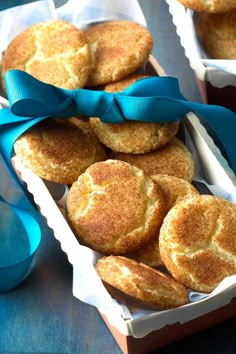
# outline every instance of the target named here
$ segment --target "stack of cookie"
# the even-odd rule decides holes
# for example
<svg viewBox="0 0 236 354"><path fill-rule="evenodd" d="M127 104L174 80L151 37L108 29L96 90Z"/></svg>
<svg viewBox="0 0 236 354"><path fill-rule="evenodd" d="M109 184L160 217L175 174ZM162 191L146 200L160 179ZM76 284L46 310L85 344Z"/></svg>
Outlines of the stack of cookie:
<svg viewBox="0 0 236 354"><path fill-rule="evenodd" d="M236 273L236 207L225 200L211 196L201 196L191 183L194 175L194 163L190 151L178 137L179 122L171 122L166 124L131 121L119 124L105 124L97 117L75 117L61 120L55 117L44 121L25 132L15 143L15 152L24 165L46 180L70 185L67 201L67 217L72 229L80 242L101 254L96 266L97 271L107 288L115 297L139 306L162 309L176 307L188 303L188 289L209 292L226 276ZM152 36L146 28L132 22L119 20L96 25L84 31L64 21L49 21L32 26L18 36L10 43L3 56L2 75L9 69L21 69L47 83L70 89L85 87L119 93L136 81L148 77L143 68L153 47Z"/></svg>
<svg viewBox="0 0 236 354"><path fill-rule="evenodd" d="M188 289L208 293L212 291L225 277L236 273L236 209L235 205L223 199L208 195L200 195L188 181L171 176L156 175L155 180L146 174L140 169L124 161L108 159L102 162L95 163L86 170L71 187L67 198L68 216L69 223L81 242L91 248L101 253L102 257L98 261L96 267L98 273L108 290L118 299L132 305L160 309L176 307L188 303Z"/></svg>
<svg viewBox="0 0 236 354"><path fill-rule="evenodd" d="M236 59L236 0L213 0L209 1L197 0L196 1L190 0L177 0L186 7L196 11L194 18L196 33L200 43L210 58L215 59Z"/></svg>

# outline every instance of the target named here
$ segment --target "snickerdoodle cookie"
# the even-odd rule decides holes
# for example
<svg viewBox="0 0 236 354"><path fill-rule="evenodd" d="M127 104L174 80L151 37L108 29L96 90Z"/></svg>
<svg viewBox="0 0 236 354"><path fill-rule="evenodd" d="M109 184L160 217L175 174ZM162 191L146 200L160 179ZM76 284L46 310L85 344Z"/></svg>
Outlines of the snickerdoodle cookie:
<svg viewBox="0 0 236 354"><path fill-rule="evenodd" d="M159 174L151 177L156 182L163 193L167 212L177 203L184 199L194 195L199 195L199 193L192 184L187 181L186 180L171 176ZM128 255L130 257L138 261L146 264L152 267L158 267L163 265L163 262L160 256L159 241L159 231L155 236L150 239L144 246Z"/></svg>
<svg viewBox="0 0 236 354"><path fill-rule="evenodd" d="M226 277L231 275L236 274L236 208L234 204L218 197L207 195L200 195L189 198L178 203L171 209L165 218L160 231L159 245L161 257L166 267L175 279L187 287L197 291L209 293Z"/></svg>
<svg viewBox="0 0 236 354"><path fill-rule="evenodd" d="M15 153L22 162L24 166L28 167L41 177L47 180L59 183L68 184L72 184L85 169L93 163L102 160L106 160L106 154L103 147L93 134L88 123L80 119L75 118L63 119L59 119L49 118L31 128L18 138L14 145Z"/></svg>
<svg viewBox="0 0 236 354"><path fill-rule="evenodd" d="M107 255L111 254L120 255L133 251L139 248L151 238L159 229L165 214L165 208L162 193L152 179L145 175L141 170L122 161L111 160L107 160L92 165L73 183L67 197L68 219L72 228L78 237L84 244L97 251Z"/></svg>
<svg viewBox="0 0 236 354"><path fill-rule="evenodd" d="M3 56L2 65L2 85L3 83L3 77L5 72L11 69L16 69L25 71L43 82L51 84L62 88L73 89L84 87L91 71L92 61L91 50L84 32L69 22L62 20L49 20L32 25L14 38L7 47Z"/></svg>
<svg viewBox="0 0 236 354"><path fill-rule="evenodd" d="M235 2L235 9L224 13L216 14L202 13L198 13L194 16L194 20L195 28L198 39L202 46L205 50L209 57L216 59L236 59L236 0Z"/></svg>
<svg viewBox="0 0 236 354"><path fill-rule="evenodd" d="M177 0L186 7L192 9L192 10L201 12L203 11L211 13L219 13L229 11L235 8L236 8L236 0Z"/></svg>
<svg viewBox="0 0 236 354"><path fill-rule="evenodd" d="M93 68L86 86L95 86L107 84L122 79L137 70L146 62L153 47L153 39L150 31L146 28L134 22L123 20L117 20L98 24L91 27L85 31L87 38L91 48L93 61Z"/></svg>
<svg viewBox="0 0 236 354"><path fill-rule="evenodd" d="M173 176L161 174L158 174L151 176L152 178L158 185L161 189L164 195L165 202L167 210L171 209L175 204L188 197L191 196L200 194L196 188L190 183L187 180Z"/></svg>
<svg viewBox="0 0 236 354"><path fill-rule="evenodd" d="M158 174L164 174L184 179L190 182L192 181L194 174L194 162L191 154L189 150L185 144L181 140L176 137L174 137L171 141L161 148L150 152L145 154L132 154L120 153L112 151L110 153L110 157L116 159L120 160L125 161L143 170L147 174L151 176Z"/></svg>
<svg viewBox="0 0 236 354"><path fill-rule="evenodd" d="M99 259L96 265L97 272L107 289L115 299L118 295L118 300L123 297L123 300L129 304L141 307L148 307L162 309L174 308L189 303L187 288L177 282L171 277L146 265L127 258L122 256L108 256Z"/></svg>
<svg viewBox="0 0 236 354"><path fill-rule="evenodd" d="M98 118L94 117L90 119L90 123L95 135L103 144L112 150L119 152L137 154L142 154L154 150L163 146L175 136L179 127L179 122L162 123L131 121L127 121L123 123L113 124L104 123ZM120 92L139 80L144 79L148 76L142 75L133 75L118 82L107 85L104 89L107 92Z"/></svg>

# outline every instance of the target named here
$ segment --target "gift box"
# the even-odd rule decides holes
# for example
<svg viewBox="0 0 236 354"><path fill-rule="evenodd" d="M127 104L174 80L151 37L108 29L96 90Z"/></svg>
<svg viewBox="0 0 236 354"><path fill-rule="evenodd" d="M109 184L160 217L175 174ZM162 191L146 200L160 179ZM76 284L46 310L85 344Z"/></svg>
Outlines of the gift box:
<svg viewBox="0 0 236 354"><path fill-rule="evenodd" d="M123 352L132 354L143 353L162 347L179 339L232 317L236 315L236 275L225 278L213 292L207 296L203 294L192 292L190 296L191 300L189 304L171 310L159 311L148 311L140 309L129 309L125 304L119 303L111 297L101 282L94 268L97 260L100 255L88 248L80 244L70 228L66 219L66 209L65 204L68 187L45 181L23 166L15 156L13 160L17 172L26 185L40 211L45 217L49 226L54 232L54 236L60 243L62 250L66 253L73 268L73 295L80 300L96 307ZM184 120L186 144L193 154L196 170L194 180L197 185L208 193L218 195L235 202L236 198L236 187L205 141L204 137L199 133L200 121L192 112ZM151 57L146 69L148 73L149 66L153 70L155 59ZM158 64L154 69L158 71Z"/></svg>
<svg viewBox="0 0 236 354"><path fill-rule="evenodd" d="M80 300L97 308L121 349L125 353L143 353L153 350L236 315L236 275L224 279L214 291L208 295L194 292L190 292L190 303L174 309L161 311L144 310L139 308L130 308L112 298L103 285L95 270L95 264L100 255L87 247L80 245L69 225L66 218L66 208L65 203L68 190L67 186L45 181L23 166L17 158L13 157L13 163L18 174L33 198L34 202L45 217L49 226L54 232L55 237L59 242L73 268L73 295ZM205 192L223 197L233 202L236 201L235 177L225 160L196 115L189 112L183 120L182 128L184 133L184 142L192 153L195 164L195 173L194 180L196 185ZM129 17L135 21L143 24L144 18L137 2L116 2L120 6L116 13L112 1L103 1L103 12L99 7L99 13L92 19L93 23L102 19L123 18ZM161 76L166 74L152 55L143 70L147 74ZM65 7L59 8L58 15L63 18L70 19L69 15L73 13L72 22L76 20L77 13L72 11L74 1L69 1ZM84 15L83 24L87 26L91 17L91 13L83 2ZM7 101L2 99L2 104L7 106Z"/></svg>
<svg viewBox="0 0 236 354"><path fill-rule="evenodd" d="M218 60L209 58L200 45L196 35L194 20L194 11L186 8L176 0L166 0L176 28L176 31L180 39L181 44L185 50L185 54L189 61L190 65L194 72L201 96L204 103L222 105L236 112L236 107L234 97L235 97L236 75L236 60Z"/></svg>
<svg viewBox="0 0 236 354"><path fill-rule="evenodd" d="M73 295L80 300L92 305L97 308L121 349L125 353L144 353L175 341L185 336L208 327L236 315L236 301L234 297L236 288L236 276L232 276L225 279L220 284L210 295L191 292L191 302L187 305L164 311L147 311L139 309L129 309L125 304L119 303L111 297L101 282L94 268L97 260L100 255L88 248L80 244L67 223L65 203L68 187L45 181L23 166L15 156L13 162L17 172L26 185L40 211L45 217L56 238L60 242L62 250L66 253L73 268ZM230 178L206 142L207 133L202 126L199 120L193 113L189 113L184 121L185 142L193 154L195 165L195 183L207 189L207 193L211 193L235 202L236 194L235 186ZM150 57L149 62L146 66L146 72L155 70L157 76L159 68L164 73L154 58Z"/></svg>

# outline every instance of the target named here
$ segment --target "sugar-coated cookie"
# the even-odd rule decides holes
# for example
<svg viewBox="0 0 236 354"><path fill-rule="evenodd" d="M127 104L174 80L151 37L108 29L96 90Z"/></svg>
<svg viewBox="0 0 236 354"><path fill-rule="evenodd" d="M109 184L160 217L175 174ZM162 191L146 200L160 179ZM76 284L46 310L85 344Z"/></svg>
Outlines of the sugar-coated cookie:
<svg viewBox="0 0 236 354"><path fill-rule="evenodd" d="M215 14L205 13L199 13L194 16L194 21L196 33L199 41L202 46L205 50L209 57L215 59L236 59L236 7L235 9L224 13Z"/></svg>
<svg viewBox="0 0 236 354"><path fill-rule="evenodd" d="M157 174L150 177L157 183L159 187L162 191L164 195L165 202L167 210L171 209L175 204L186 198L190 196L198 195L200 194L198 191L191 183L184 179L173 176L161 174Z"/></svg>
<svg viewBox="0 0 236 354"><path fill-rule="evenodd" d="M119 255L136 250L149 240L159 229L165 214L165 209L162 192L158 188L154 181L137 168L123 161L107 160L92 165L74 182L68 194L67 202L68 214L68 219L71 226L80 240L89 247L97 251L107 255L112 254Z"/></svg>
<svg viewBox="0 0 236 354"><path fill-rule="evenodd" d="M236 0L177 0L186 7L199 12L203 11L211 13L217 13L226 12L236 8Z"/></svg>
<svg viewBox="0 0 236 354"><path fill-rule="evenodd" d="M25 71L43 82L51 84L62 88L73 89L84 87L91 71L92 61L91 50L84 32L72 24L63 20L49 20L47 21L38 23L29 27L14 38L7 47L3 56L2 65L2 85L3 83L3 77L5 72L11 69L17 69Z"/></svg>
<svg viewBox="0 0 236 354"><path fill-rule="evenodd" d="M231 275L236 274L236 208L234 204L218 197L207 195L200 195L189 198L178 203L171 209L165 218L160 230L159 244L161 257L166 267L175 279L187 287L196 291L208 293L215 289L220 282L226 277Z"/></svg>
<svg viewBox="0 0 236 354"><path fill-rule="evenodd" d="M186 180L171 176L159 174L151 177L156 182L163 193L167 212L177 203L184 199L194 195L199 195L199 193L192 184L187 181ZM159 241L159 232L154 237L149 240L146 244L136 251L128 255L130 257L138 261L146 264L152 267L158 267L163 265L163 262L160 256Z"/></svg>
<svg viewBox="0 0 236 354"><path fill-rule="evenodd" d="M107 84L122 79L137 70L146 62L153 47L153 37L148 29L134 22L123 20L117 20L98 24L91 27L87 30L85 32L92 51L93 63L93 68L86 86L95 86Z"/></svg>
<svg viewBox="0 0 236 354"><path fill-rule="evenodd" d="M161 148L144 154L136 154L120 153L112 151L109 153L109 157L124 161L125 161L141 169L147 174L151 176L158 174L164 174L184 179L190 182L192 181L194 174L194 162L191 154L189 150L185 144L178 138L174 137L171 141Z"/></svg>
<svg viewBox="0 0 236 354"><path fill-rule="evenodd" d="M129 304L140 307L148 307L162 309L174 308L189 303L187 288L177 282L170 276L162 272L156 270L146 265L127 258L122 256L108 256L99 259L96 265L96 269L98 274L101 278L107 288L115 298L118 296L118 301L121 298Z"/></svg>
<svg viewBox="0 0 236 354"><path fill-rule="evenodd" d="M14 145L15 153L25 166L33 170L39 176L47 180L59 183L68 184L72 184L85 169L93 163L102 160L106 160L106 154L103 147L93 134L88 123L76 118L62 119L56 119L50 118L30 128L18 138Z"/></svg>
<svg viewBox="0 0 236 354"><path fill-rule="evenodd" d="M98 118L92 117L94 118L90 118L90 123L95 135L104 145L113 150L119 152L137 154L142 154L159 148L163 146L175 136L179 127L179 122L163 123L132 121L127 121L123 123L113 124L104 123ZM129 76L129 77L119 81L105 86L104 90L107 92L120 92L122 91L137 81L146 78L147 76L138 74Z"/></svg>

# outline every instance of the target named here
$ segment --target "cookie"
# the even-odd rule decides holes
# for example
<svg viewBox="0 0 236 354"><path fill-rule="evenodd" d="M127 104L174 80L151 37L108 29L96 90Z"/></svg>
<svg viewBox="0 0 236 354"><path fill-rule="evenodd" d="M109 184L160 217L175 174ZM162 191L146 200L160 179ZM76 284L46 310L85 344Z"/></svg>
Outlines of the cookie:
<svg viewBox="0 0 236 354"><path fill-rule="evenodd" d="M18 138L14 145L15 153L22 162L24 166L34 171L40 177L50 181L66 184L71 184L77 179L79 175L85 171L88 166L95 162L106 159L106 154L102 145L97 140L90 129L89 124L80 119L75 118L63 119L56 119L50 118L34 126L28 130Z"/></svg>
<svg viewBox="0 0 236 354"><path fill-rule="evenodd" d="M163 146L175 136L179 127L179 122L164 123L160 123L133 121L127 121L123 123L113 124L104 123L98 118L92 117L94 118L90 118L90 123L95 135L103 144L112 150L119 152L137 154L142 154L159 148ZM117 82L105 86L104 90L107 92L121 92L135 82L141 79L144 79L148 76L142 75L131 75L131 76Z"/></svg>
<svg viewBox="0 0 236 354"><path fill-rule="evenodd" d="M165 214L165 208L162 194L155 183L139 169L125 162L113 160L108 160L91 165L73 184L67 197L68 218L70 225L81 242L87 246L103 254L107 255L111 254L120 255L133 251L139 248L151 238L159 229Z"/></svg>
<svg viewBox="0 0 236 354"><path fill-rule="evenodd" d="M236 8L236 1L234 0L177 0L186 7L198 12L202 12L203 11L211 13L217 13L226 12Z"/></svg>
<svg viewBox="0 0 236 354"><path fill-rule="evenodd" d="M236 208L234 204L218 197L207 195L201 195L189 198L178 203L170 210L164 220L160 230L159 244L161 257L166 267L175 279L187 287L200 292L209 293L214 290L217 286L225 277L236 274Z"/></svg>
<svg viewBox="0 0 236 354"><path fill-rule="evenodd" d="M121 256L108 256L99 259L96 265L97 272L104 284L114 297L121 297L129 304L141 307L149 307L159 309L166 309L178 307L188 303L189 302L187 289L182 285L178 283L171 277L146 265Z"/></svg>
<svg viewBox="0 0 236 354"><path fill-rule="evenodd" d="M141 169L148 175L153 176L157 174L164 174L184 179L190 182L192 181L194 174L194 162L191 154L189 150L185 144L178 138L174 137L170 142L160 149L144 154L128 154L111 151L108 155L112 158L120 160L125 161Z"/></svg>
<svg viewBox="0 0 236 354"><path fill-rule="evenodd" d="M190 196L195 196L200 194L196 188L190 183L187 180L180 178L168 175L161 174L157 174L152 176L152 179L157 183L159 187L162 191L164 195L165 202L167 210L169 210L176 204L182 200L189 197Z"/></svg>
<svg viewBox="0 0 236 354"><path fill-rule="evenodd" d="M214 59L236 59L236 8L228 12L216 14L204 13L199 13L194 16L194 21L197 37L199 41L203 48L209 56Z"/></svg>
<svg viewBox="0 0 236 354"><path fill-rule="evenodd" d="M86 30L85 32L92 51L93 63L93 68L86 86L97 86L117 81L124 78L138 69L146 62L153 47L153 39L150 31L146 28L134 22L123 20L116 20L95 25Z"/></svg>
<svg viewBox="0 0 236 354"><path fill-rule="evenodd" d="M163 193L167 212L177 203L184 199L194 195L199 195L199 193L194 186L187 181L176 177L165 175L159 175L152 176L152 179L156 182ZM159 231L149 242L136 251L128 255L130 257L138 261L146 264L152 267L158 267L163 266L163 262L160 256L159 241Z"/></svg>
<svg viewBox="0 0 236 354"><path fill-rule="evenodd" d="M51 20L35 24L29 27L14 38L7 47L3 56L2 63L2 83L4 87L3 76L8 70L15 69L22 70L30 74L36 78L46 83L60 87L70 89L74 89L84 87L86 83L92 67L92 60L91 51L84 32L72 24L63 20Z"/></svg>

